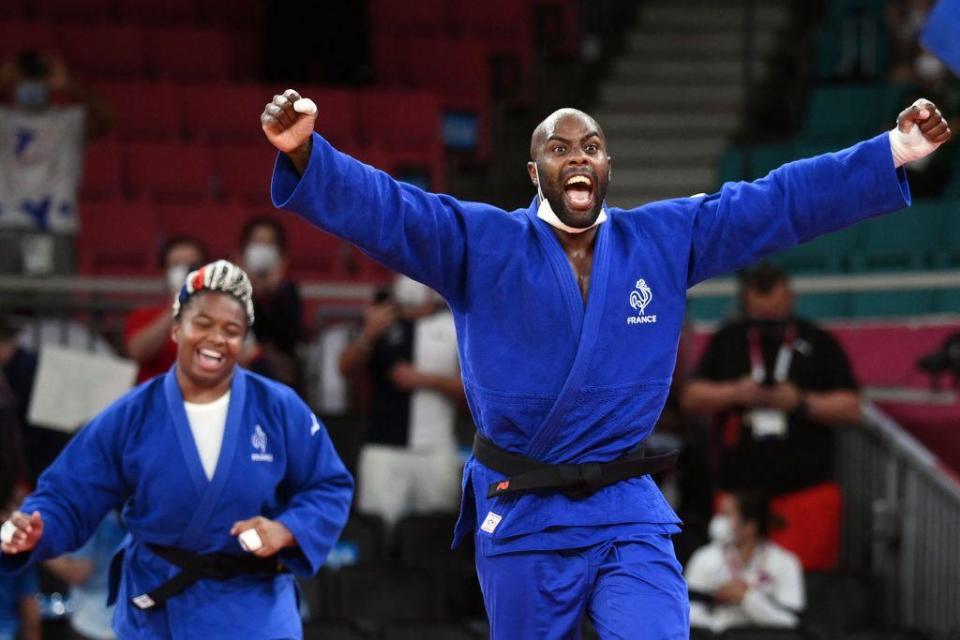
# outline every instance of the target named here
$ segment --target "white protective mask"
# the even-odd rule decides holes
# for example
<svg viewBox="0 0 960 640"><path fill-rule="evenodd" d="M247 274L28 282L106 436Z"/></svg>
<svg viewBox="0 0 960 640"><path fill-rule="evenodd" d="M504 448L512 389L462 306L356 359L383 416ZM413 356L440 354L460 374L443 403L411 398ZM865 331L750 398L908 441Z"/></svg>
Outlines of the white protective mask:
<svg viewBox="0 0 960 640"><path fill-rule="evenodd" d="M946 71L945 65L934 55L925 52L918 56L915 62L915 72L920 79L929 82L935 82L942 79L945 75Z"/></svg>
<svg viewBox="0 0 960 640"><path fill-rule="evenodd" d="M398 306L412 308L419 307L430 301L435 295L431 288L413 279L403 275L399 275L394 281L392 289L392 295L394 300Z"/></svg>
<svg viewBox="0 0 960 640"><path fill-rule="evenodd" d="M591 226L580 228L576 227L572 227L562 222L553 210L548 200L545 198L540 185L540 180L537 165L534 163L535 172L537 180L537 189L539 201L537 217L543 220L553 227L570 233L577 234L582 233L599 225L607 220L607 214L603 206L597 218Z"/></svg>
<svg viewBox="0 0 960 640"><path fill-rule="evenodd" d="M178 295L183 285L189 270L188 265L173 265L166 271L166 278L168 290L175 296Z"/></svg>
<svg viewBox="0 0 960 640"><path fill-rule="evenodd" d="M244 261L248 270L258 275L264 275L270 272L279 264L280 258L280 253L278 247L272 244L259 242L255 242L248 245L244 252Z"/></svg>
<svg viewBox="0 0 960 640"><path fill-rule="evenodd" d="M733 543L733 525L730 517L722 515L714 515L709 523L708 532L710 539L715 542L726 545Z"/></svg>

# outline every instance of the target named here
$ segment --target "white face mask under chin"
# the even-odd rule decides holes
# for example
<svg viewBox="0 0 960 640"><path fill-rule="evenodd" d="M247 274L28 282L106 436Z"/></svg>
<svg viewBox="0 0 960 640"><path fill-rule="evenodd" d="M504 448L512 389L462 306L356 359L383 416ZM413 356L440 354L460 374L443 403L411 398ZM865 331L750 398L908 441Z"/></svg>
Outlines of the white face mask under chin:
<svg viewBox="0 0 960 640"><path fill-rule="evenodd" d="M730 517L721 515L714 515L709 523L708 532L710 539L721 544L731 544L733 541L733 526Z"/></svg>
<svg viewBox="0 0 960 640"><path fill-rule="evenodd" d="M172 265L167 271L167 285L170 292L175 296L178 294L183 285L189 270L186 265Z"/></svg>
<svg viewBox="0 0 960 640"><path fill-rule="evenodd" d="M586 227L573 227L566 224L561 220L553 210L549 202L545 197L540 186L540 180L538 170L535 163L535 172L537 180L537 188L539 203L537 217L544 221L551 226L569 233L576 234L585 232L601 224L607 220L607 215L604 207L600 212L594 223Z"/></svg>

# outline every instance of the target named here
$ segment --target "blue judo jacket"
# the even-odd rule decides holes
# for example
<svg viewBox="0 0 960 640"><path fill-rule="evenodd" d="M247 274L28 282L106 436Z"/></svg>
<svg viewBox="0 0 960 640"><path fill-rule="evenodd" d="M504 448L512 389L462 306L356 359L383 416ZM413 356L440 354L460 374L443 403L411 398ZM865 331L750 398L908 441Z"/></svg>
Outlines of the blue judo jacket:
<svg viewBox="0 0 960 640"><path fill-rule="evenodd" d="M749 264L773 252L910 204L905 171L895 170L887 133L839 152L786 164L758 181L725 184L718 193L652 203L633 209L607 209L609 219L598 228L588 300L585 306L571 268L552 229L536 216L536 202L515 212L422 191L342 154L314 133L311 157L302 178L284 155L278 155L272 185L274 205L296 212L313 224L358 246L371 257L434 288L446 298L455 317L463 379L472 416L480 432L502 448L550 463L607 462L640 444L652 431L668 396L689 286ZM679 521L649 476L606 487L586 499L574 500L559 493L486 498L487 486L503 477L471 459L464 471L464 502L455 538L475 532L480 553L569 548L593 543L614 533L675 533Z"/></svg>

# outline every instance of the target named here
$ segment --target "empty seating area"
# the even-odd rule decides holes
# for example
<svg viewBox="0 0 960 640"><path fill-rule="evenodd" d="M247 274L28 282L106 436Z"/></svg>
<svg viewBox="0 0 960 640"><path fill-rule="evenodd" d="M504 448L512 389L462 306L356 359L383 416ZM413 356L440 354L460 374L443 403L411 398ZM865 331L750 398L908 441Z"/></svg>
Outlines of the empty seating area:
<svg viewBox="0 0 960 640"><path fill-rule="evenodd" d="M71 73L104 98L114 112L114 131L88 146L80 204L79 267L84 274L156 274L155 251L170 236L186 232L202 237L217 255L235 251L236 231L249 216L271 211L269 181L275 154L261 133L257 118L270 97L287 87L262 83L265 4L258 0L200 2L196 0L3 0L0 5L0 59L8 60L22 50L33 49L61 56ZM549 58L576 54L576 3L569 0L499 0L491 3L370 1L366 9L376 83L357 89L295 83L321 109L318 130L340 149L411 184L435 191L446 191L448 160L483 166L490 157L496 104L530 105L537 42ZM293 274L306 279L383 278L386 273L358 252L321 233L291 233ZM295 228L301 221L283 215L284 223Z"/></svg>
<svg viewBox="0 0 960 640"><path fill-rule="evenodd" d="M896 115L921 95L942 101L953 90L932 84L913 74L912 60L897 48L897 34L891 33L891 3L884 0L838 0L825 3L810 51L811 84L800 123L790 139L749 144L730 143L720 158L716 183L758 179L789 161L839 150L889 130ZM770 257L796 275L905 273L960 269L960 150L952 143L939 150L925 166L908 168L914 205L902 212L868 221ZM960 298L948 289L913 290L802 295L797 298L800 313L823 318L867 318L960 312ZM729 299L704 298L690 301L689 313L698 320L720 320L732 309Z"/></svg>
<svg viewBox="0 0 960 640"><path fill-rule="evenodd" d="M564 0L495 0L479 3L462 0L409 3L398 0L372 0L368 5L372 52L378 83L387 86L415 87L435 91L441 99L446 144L467 160L486 162L492 150L491 130L494 104L529 106L534 98L533 74L535 53L541 48L546 55L570 56L576 53L576 30L575 3Z"/></svg>

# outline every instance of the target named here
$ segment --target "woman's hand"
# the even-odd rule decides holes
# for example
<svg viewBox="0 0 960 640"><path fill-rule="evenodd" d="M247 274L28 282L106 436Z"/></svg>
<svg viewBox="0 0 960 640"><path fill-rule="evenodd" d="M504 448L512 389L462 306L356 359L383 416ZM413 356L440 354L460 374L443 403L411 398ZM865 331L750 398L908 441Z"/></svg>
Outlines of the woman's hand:
<svg viewBox="0 0 960 640"><path fill-rule="evenodd" d="M2 542L0 546L2 553L13 555L33 550L43 535L44 525L41 515L36 511L29 515L16 510L2 526Z"/></svg>
<svg viewBox="0 0 960 640"><path fill-rule="evenodd" d="M255 530L261 541L261 546L250 552L259 557L270 557L286 547L293 547L297 545L296 539L286 526L280 522L271 520L261 516L257 516L253 518L235 523L230 531L230 535L237 536L244 532L251 529Z"/></svg>

